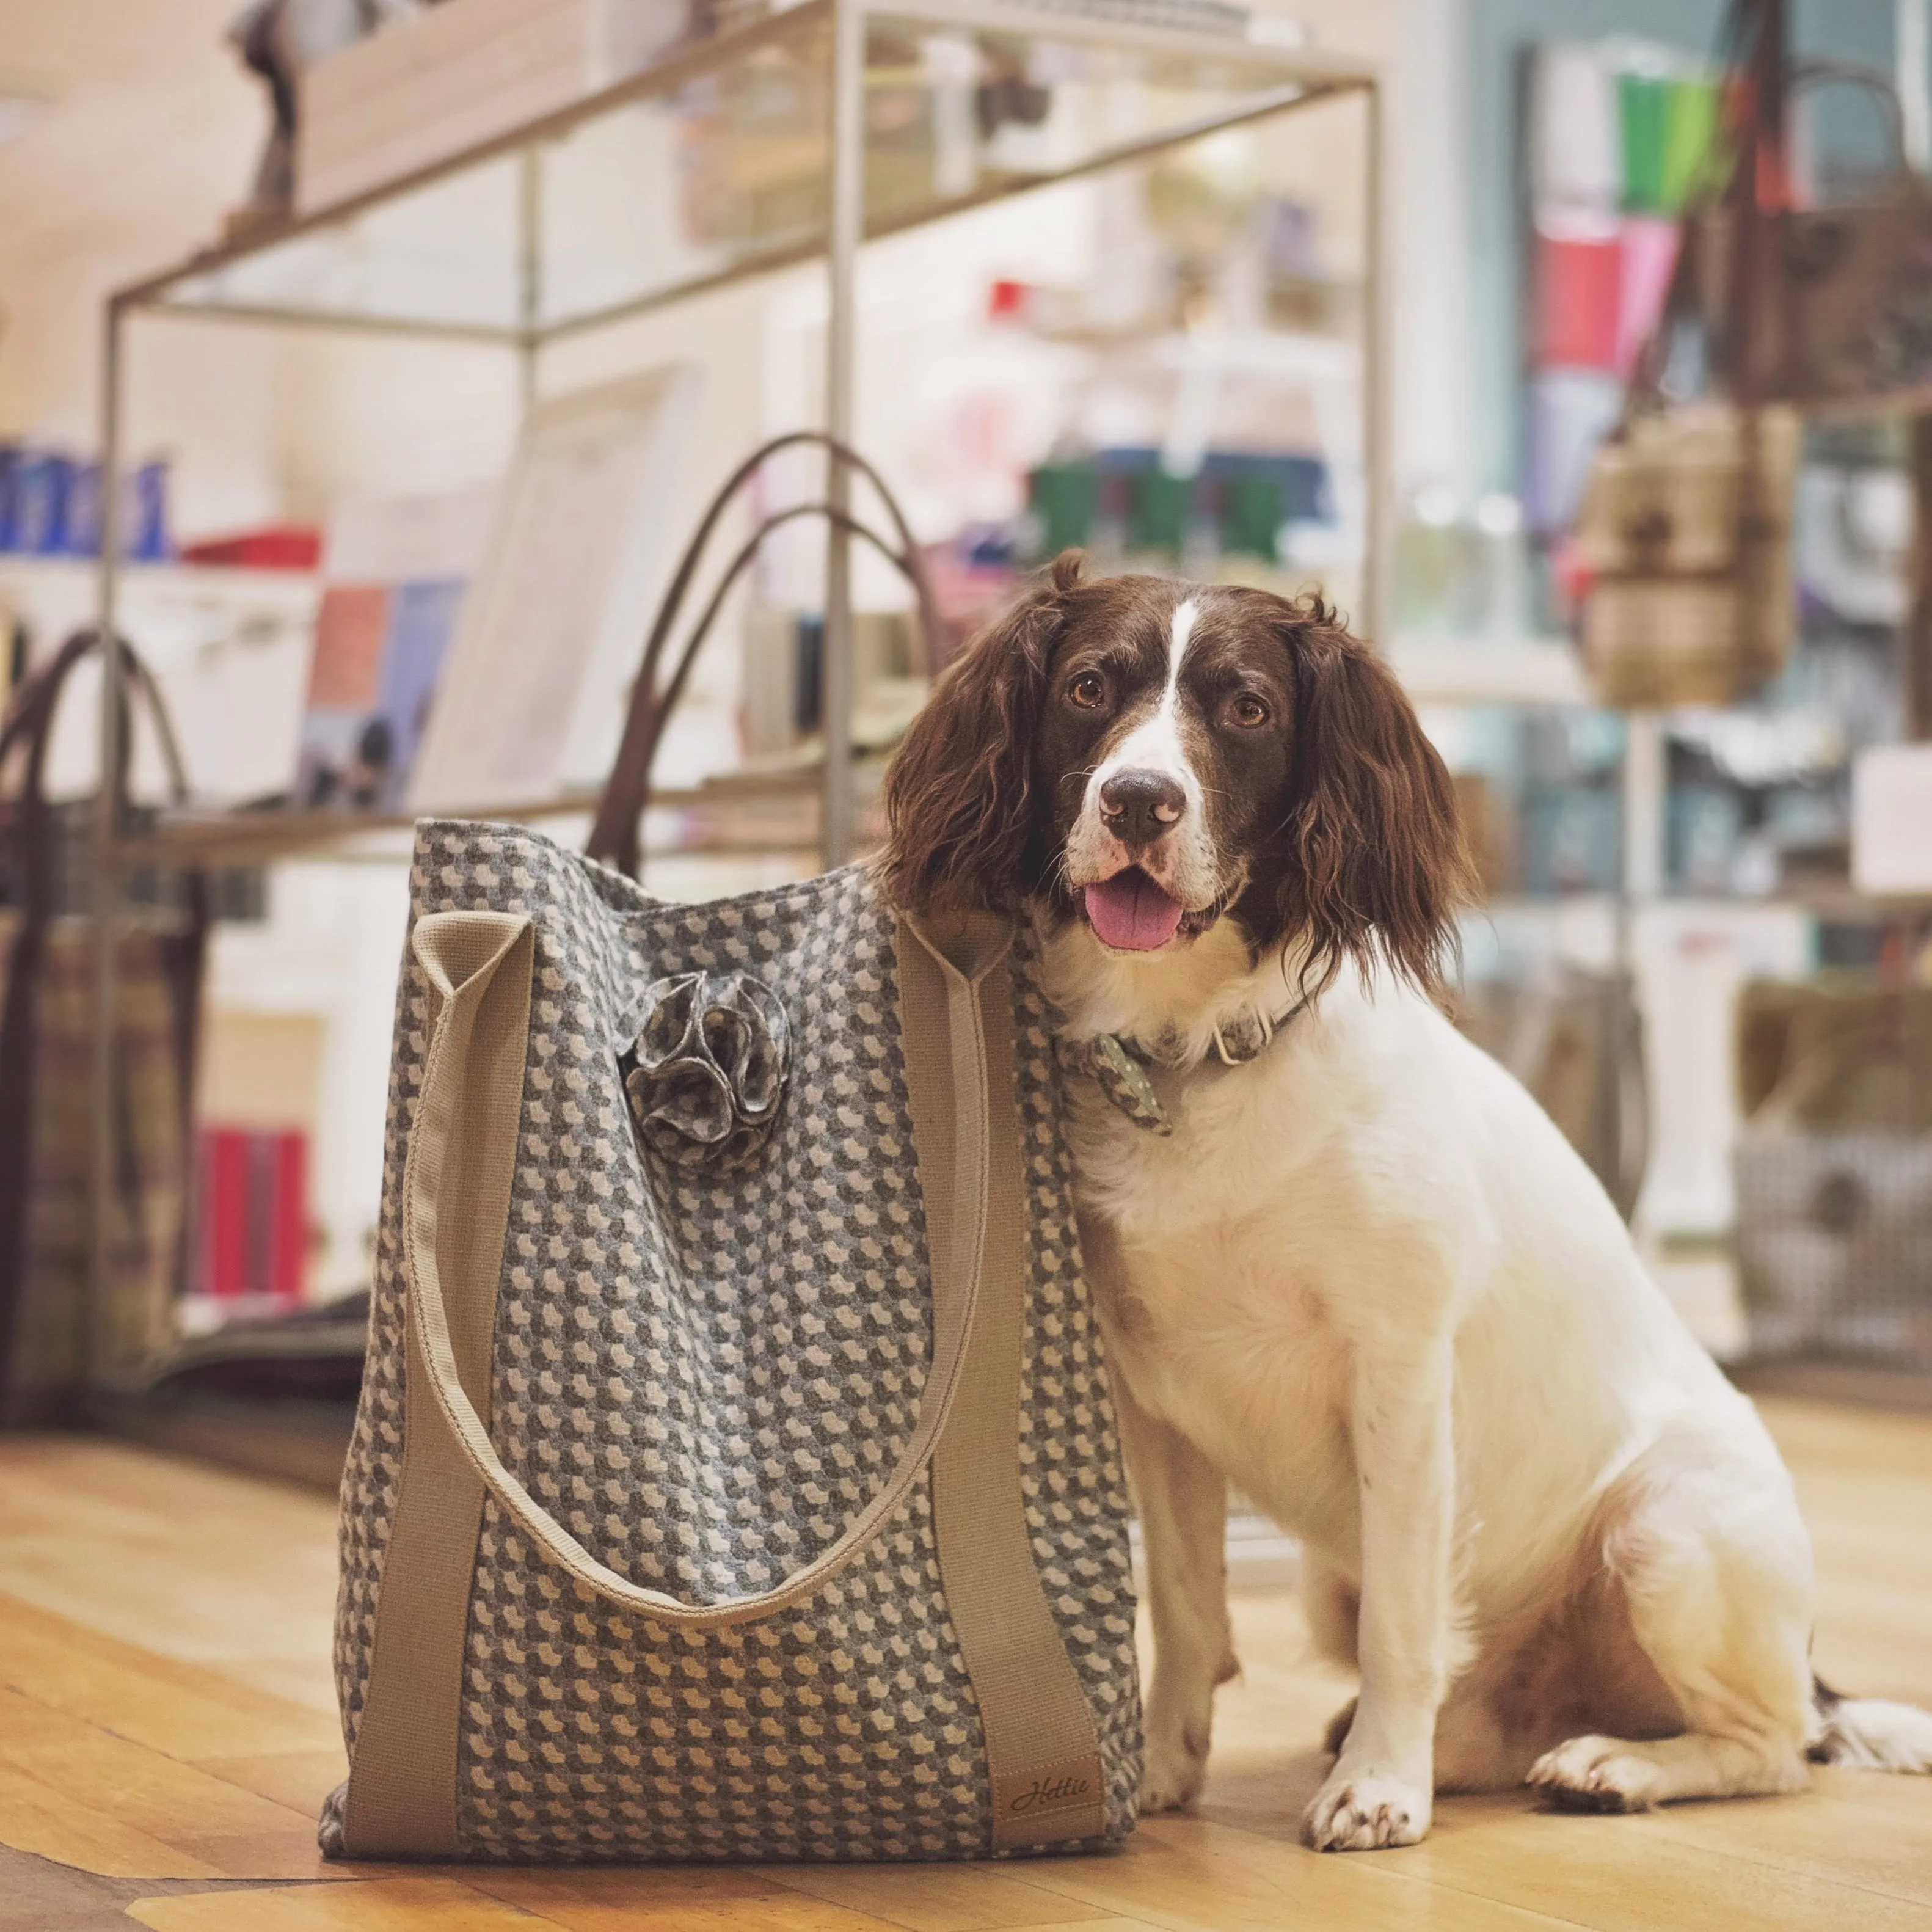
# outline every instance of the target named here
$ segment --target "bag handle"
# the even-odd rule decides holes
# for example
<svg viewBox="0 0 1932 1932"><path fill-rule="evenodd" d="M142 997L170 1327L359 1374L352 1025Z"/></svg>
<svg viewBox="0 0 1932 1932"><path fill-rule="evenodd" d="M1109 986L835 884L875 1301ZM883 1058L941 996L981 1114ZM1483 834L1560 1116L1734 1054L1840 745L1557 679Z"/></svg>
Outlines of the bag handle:
<svg viewBox="0 0 1932 1932"><path fill-rule="evenodd" d="M12 830L20 849L22 922L38 926L49 914L52 886L49 837L50 808L45 792L45 764L58 704L76 666L100 645L100 632L90 627L70 634L48 664L20 688L0 720L0 770L16 752L25 748L25 767L12 814ZM168 776L171 802L180 805L189 796L184 767L166 704L147 664L125 640L116 640L124 672L156 734ZM128 803L132 737L124 710L112 786L117 820Z"/></svg>
<svg viewBox="0 0 1932 1932"><path fill-rule="evenodd" d="M1906 154L1903 109L1894 83L1882 71L1863 64L1822 58L1808 58L1790 63L1787 72L1787 100L1794 100L1801 92L1818 86L1838 85L1854 88L1865 94L1876 106L1889 145L1893 174L1895 178L1912 173Z"/></svg>
<svg viewBox="0 0 1932 1932"><path fill-rule="evenodd" d="M731 586L748 567L766 536L784 524L806 515L821 515L835 526L870 543L911 585L917 602L920 629L929 671L937 663L938 622L933 597L915 540L896 500L875 469L856 450L821 431L801 429L772 438L754 451L714 494L682 556L651 628L635 681L619 752L599 802L586 850L587 854L634 877L639 870L639 821L650 796L651 771L666 723L681 694L697 655ZM669 638L712 536L730 504L768 458L783 449L803 445L821 446L833 466L856 472L871 484L890 518L898 543L896 549L862 521L823 500L796 506L764 518L728 566L661 693L657 676Z"/></svg>
<svg viewBox="0 0 1932 1932"><path fill-rule="evenodd" d="M926 1468L955 1402L972 1335L987 1246L987 1178L991 1156L992 1072L979 988L1010 950L1014 933L1005 923L963 970L913 920L902 923L942 970L956 1119L952 1268L934 1268L932 1352L917 1423L890 1476L840 1537L816 1558L772 1588L696 1606L628 1579L598 1560L504 1466L458 1373L439 1256L442 1208L454 1192L450 1152L458 1123L501 1107L514 1114L513 1095L471 1091L471 1045L485 994L532 926L524 915L468 912L426 915L415 925L411 945L442 1001L430 1039L404 1177L403 1265L409 1305L435 1403L464 1457L514 1525L555 1564L610 1606L681 1630L711 1630L750 1621L797 1603L841 1570L874 1541ZM520 1042L491 1042L490 1064L512 1070L519 1092L524 1058ZM479 921L495 944L479 945Z"/></svg>

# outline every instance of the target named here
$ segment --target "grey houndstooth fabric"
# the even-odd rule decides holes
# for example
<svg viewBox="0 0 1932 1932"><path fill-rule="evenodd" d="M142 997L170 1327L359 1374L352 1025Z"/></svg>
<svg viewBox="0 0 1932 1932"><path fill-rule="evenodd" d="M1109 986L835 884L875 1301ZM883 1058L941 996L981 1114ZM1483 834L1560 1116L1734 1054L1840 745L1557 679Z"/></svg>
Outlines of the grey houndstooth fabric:
<svg viewBox="0 0 1932 1932"><path fill-rule="evenodd" d="M536 922L535 980L521 1132L496 1323L490 1431L506 1466L596 1557L632 1578L697 1601L772 1586L832 1544L886 1478L915 1426L931 1344L926 1240L902 1062L890 914L862 868L736 899L682 908L653 902L625 878L514 828L434 822L420 827L412 885L415 914L475 908L529 914ZM547 1564L487 1502L469 1608L458 1804L464 1850L500 1859L894 1859L980 1856L992 1838L980 1722L942 1591L925 1478L873 1548L795 1610L720 1631L678 1632L613 1611ZM1130 1828L1141 1756L1125 1496L1099 1334L1080 1262L1046 1012L1028 940L1013 975L1031 1258L1020 1423L1025 1509L1046 1595L1094 1714L1107 1778L1107 1838ZM781 994L790 1030L790 1071L776 1130L742 1164L686 1165L654 1150L632 1130L618 1065L647 988L673 974L748 973ZM400 1462L404 1404L399 1181L432 1020L426 980L412 958L400 983L368 1371L344 1482L336 1672L350 1750L353 1752Z"/></svg>

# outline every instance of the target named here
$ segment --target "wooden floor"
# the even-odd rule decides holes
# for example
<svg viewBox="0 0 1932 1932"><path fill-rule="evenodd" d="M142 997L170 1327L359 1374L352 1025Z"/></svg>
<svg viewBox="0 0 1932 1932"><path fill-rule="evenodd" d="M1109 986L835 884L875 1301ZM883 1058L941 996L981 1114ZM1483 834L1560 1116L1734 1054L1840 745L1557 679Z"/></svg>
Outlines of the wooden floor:
<svg viewBox="0 0 1932 1932"><path fill-rule="evenodd" d="M86 1438L0 1439L0 1928L43 1932L141 1924L170 1932L385 1932L390 1928L690 1928L690 1932L995 1932L995 1928L1273 1928L1529 1932L1544 1927L1865 1931L1932 1928L1932 1780L1826 1771L1807 1795L1622 1818L1549 1815L1520 1797L1444 1801L1426 1844L1401 1852L1318 1857L1295 1843L1295 1822L1323 1767L1311 1746L1348 1687L1309 1668L1294 1600L1276 1594L1237 1599L1244 1678L1222 1693L1215 1766L1199 1817L1152 1820L1116 1856L982 1867L560 1872L324 1868L313 1849L315 1809L343 1768L327 1660L334 1564L333 1508L325 1498ZM1932 1419L1837 1411L1785 1400L1766 1407L1795 1469L1816 1538L1823 1588L1817 1664L1835 1684L1932 1705Z"/></svg>

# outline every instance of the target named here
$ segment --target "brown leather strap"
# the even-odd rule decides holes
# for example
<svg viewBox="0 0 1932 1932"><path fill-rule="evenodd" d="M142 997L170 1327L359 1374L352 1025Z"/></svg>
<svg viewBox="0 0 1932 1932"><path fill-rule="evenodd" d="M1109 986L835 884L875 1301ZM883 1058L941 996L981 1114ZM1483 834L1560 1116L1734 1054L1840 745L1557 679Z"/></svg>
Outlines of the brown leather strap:
<svg viewBox="0 0 1932 1932"><path fill-rule="evenodd" d="M872 543L914 586L928 670L936 665L937 622L934 603L916 542L895 497L872 466L851 448L818 430L798 430L772 439L748 456L711 500L676 569L647 638L616 761L602 796L586 849L589 855L635 875L639 868L639 821L648 802L652 767L668 716L682 692L692 663L727 592L770 531L800 516L817 514ZM858 519L824 501L798 506L764 520L726 572L687 643L669 680L660 688L658 674L670 636L710 539L730 504L767 459L781 450L802 445L823 446L832 464L855 470L869 482L884 506L898 539L896 549Z"/></svg>

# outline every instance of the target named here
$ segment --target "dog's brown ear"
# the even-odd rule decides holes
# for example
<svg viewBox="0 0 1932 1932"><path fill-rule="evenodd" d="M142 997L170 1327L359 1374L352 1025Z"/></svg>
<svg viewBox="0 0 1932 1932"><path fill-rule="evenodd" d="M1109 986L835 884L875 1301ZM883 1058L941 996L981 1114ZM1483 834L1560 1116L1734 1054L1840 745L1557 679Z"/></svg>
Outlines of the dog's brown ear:
<svg viewBox="0 0 1932 1932"><path fill-rule="evenodd" d="M1068 551L1055 561L1050 575L973 640L941 678L912 726L886 778L884 798L888 830L881 870L887 894L895 904L914 911L1016 908L1029 887L1029 848L1035 835L1032 770L1035 737L1054 638L1062 618L1064 598L1078 584L1081 555Z"/></svg>
<svg viewBox="0 0 1932 1932"><path fill-rule="evenodd" d="M1289 607L1284 627L1294 665L1296 697L1294 760L1280 907L1286 929L1305 934L1310 946L1304 980L1311 992L1327 986L1348 957L1366 966L1378 961L1420 988L1432 988L1458 949L1454 916L1474 884L1460 830L1451 778L1392 672L1368 646L1348 634L1318 600Z"/></svg>

